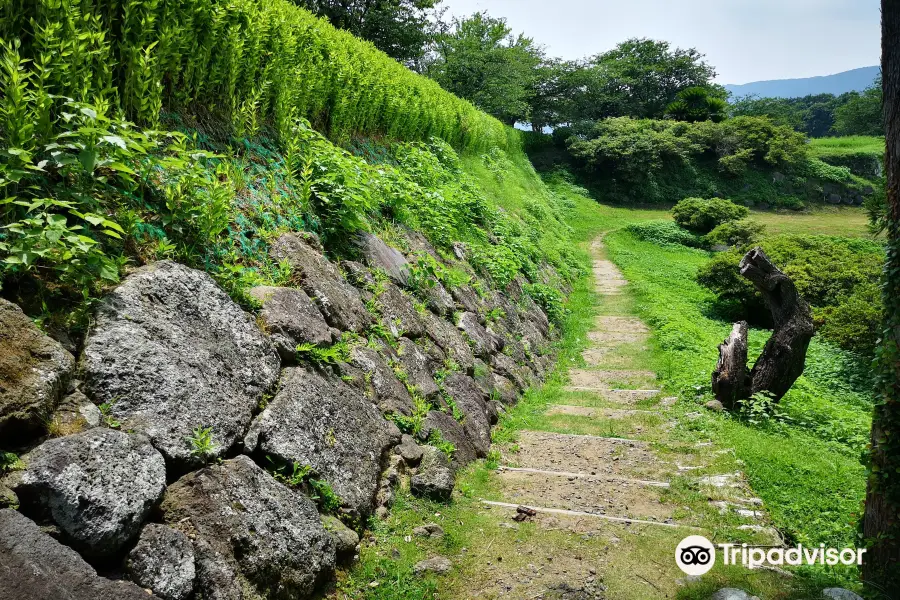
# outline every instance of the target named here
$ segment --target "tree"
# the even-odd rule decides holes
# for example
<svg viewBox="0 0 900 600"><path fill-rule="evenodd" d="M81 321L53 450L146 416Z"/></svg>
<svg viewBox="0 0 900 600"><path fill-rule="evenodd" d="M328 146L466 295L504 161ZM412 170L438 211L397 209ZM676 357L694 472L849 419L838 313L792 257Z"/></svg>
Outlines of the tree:
<svg viewBox="0 0 900 600"><path fill-rule="evenodd" d="M862 529L869 548L863 566L863 575L866 580L883 588L887 596L900 597L900 477L900 3L896 0L882 0L882 40L883 110L886 133L885 167L887 180L887 256L883 297L885 303L883 336L876 355L875 370L877 393L872 427L868 485Z"/></svg>
<svg viewBox="0 0 900 600"><path fill-rule="evenodd" d="M463 19L455 19L448 31L437 36L431 56L426 67L426 73L447 90L470 101L486 112L511 125L518 120L528 120L530 101L535 92L535 87L539 79L539 68L544 62L543 50L535 44L533 40L522 35L513 35L505 20L491 17L484 11Z"/></svg>
<svg viewBox="0 0 900 600"><path fill-rule="evenodd" d="M294 0L297 4L318 15L325 17L336 27L347 30L357 36L370 41L378 48L397 60L411 66L421 59L429 43L435 34L436 21L431 18L436 12L441 0Z"/></svg>
<svg viewBox="0 0 900 600"><path fill-rule="evenodd" d="M847 102L835 110L833 130L840 135L866 135L879 136L884 134L884 126L882 108L882 82L880 77L873 86L867 89L862 93L851 93Z"/></svg>
<svg viewBox="0 0 900 600"><path fill-rule="evenodd" d="M586 62L583 82L588 102L582 102L581 107L586 112L578 117L592 120L612 116L629 116L637 118L663 118L668 106L674 102L681 91L693 87L710 88L712 79L716 76L714 68L702 60L705 56L695 49L672 49L668 42L646 39L629 39L610 51L597 55Z"/></svg>
<svg viewBox="0 0 900 600"><path fill-rule="evenodd" d="M676 100L669 105L666 110L668 116L675 120L690 122L708 121L721 122L726 116L727 103L722 97L725 90L716 90L699 86L684 89L677 94Z"/></svg>

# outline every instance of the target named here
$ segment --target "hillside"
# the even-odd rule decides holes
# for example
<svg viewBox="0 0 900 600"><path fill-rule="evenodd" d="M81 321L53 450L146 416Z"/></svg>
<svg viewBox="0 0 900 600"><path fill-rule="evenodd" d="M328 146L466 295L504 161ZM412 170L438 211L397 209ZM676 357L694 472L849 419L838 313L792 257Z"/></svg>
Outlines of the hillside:
<svg viewBox="0 0 900 600"><path fill-rule="evenodd" d="M819 94L829 94L840 95L844 93L854 91L861 92L873 84L881 68L877 66L870 66L825 76L752 82L744 84L724 84L725 89L736 98L753 95L761 97L786 98L796 98Z"/></svg>

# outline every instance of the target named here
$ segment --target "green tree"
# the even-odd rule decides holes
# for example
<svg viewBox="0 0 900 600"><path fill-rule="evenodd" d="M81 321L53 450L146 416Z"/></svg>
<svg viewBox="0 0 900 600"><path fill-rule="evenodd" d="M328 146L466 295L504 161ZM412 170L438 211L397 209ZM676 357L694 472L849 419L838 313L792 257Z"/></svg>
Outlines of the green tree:
<svg viewBox="0 0 900 600"><path fill-rule="evenodd" d="M413 67L423 56L428 45L436 33L436 20L431 17L437 14L441 0L294 0L296 4L328 19L334 26L348 31L357 36L372 42L376 47L397 60Z"/></svg>
<svg viewBox="0 0 900 600"><path fill-rule="evenodd" d="M474 103L478 107L508 124L529 118L530 102L540 78L540 68L544 63L544 52L529 38L513 34L504 19L494 18L483 12L464 19L455 19L447 31L436 37L431 58L425 72L447 90Z"/></svg>
<svg viewBox="0 0 900 600"><path fill-rule="evenodd" d="M880 76L873 86L860 93L851 93L847 102L835 110L833 130L840 135L866 135L879 136L884 135L884 125L882 113L882 82Z"/></svg>
<svg viewBox="0 0 900 600"><path fill-rule="evenodd" d="M691 87L683 90L678 93L675 101L668 106L666 112L674 120L690 122L708 121L721 122L726 116L727 102L720 96L724 95L724 90L717 90L704 87Z"/></svg>
<svg viewBox="0 0 900 600"><path fill-rule="evenodd" d="M712 79L716 76L714 68L703 60L704 55L695 49L672 48L668 42L646 39L630 39L621 43L614 49L596 56L588 60L582 73L583 97L579 103L580 113L575 118L594 120L611 116L629 116L637 118L663 118L668 106L676 101L678 93L688 88L697 87L710 88Z"/></svg>

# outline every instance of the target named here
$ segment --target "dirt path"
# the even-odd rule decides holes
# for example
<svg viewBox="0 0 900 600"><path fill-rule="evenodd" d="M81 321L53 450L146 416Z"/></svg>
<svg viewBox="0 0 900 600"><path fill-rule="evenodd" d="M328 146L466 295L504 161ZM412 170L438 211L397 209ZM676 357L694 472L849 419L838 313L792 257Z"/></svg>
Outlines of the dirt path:
<svg viewBox="0 0 900 600"><path fill-rule="evenodd" d="M593 270L600 308L582 363L569 370L569 382L546 411L539 430L520 430L514 443L505 445L496 475L495 496L480 500L501 533L487 530L477 554L480 569L467 568L454 586L453 597L535 599L674 598L684 577L674 563L674 548L685 536L700 532L708 537L771 544L780 543L776 533L766 525L766 515L739 473L739 464L728 449L684 434L693 414L662 394L650 365L650 329L629 312L627 281L606 255L600 238L592 244Z"/></svg>

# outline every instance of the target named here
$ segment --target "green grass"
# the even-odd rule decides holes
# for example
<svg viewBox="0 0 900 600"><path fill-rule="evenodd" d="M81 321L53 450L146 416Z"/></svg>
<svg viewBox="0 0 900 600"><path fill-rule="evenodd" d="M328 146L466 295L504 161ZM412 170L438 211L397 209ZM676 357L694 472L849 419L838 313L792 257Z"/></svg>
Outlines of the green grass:
<svg viewBox="0 0 900 600"><path fill-rule="evenodd" d="M836 137L814 138L809 141L809 147L812 155L816 157L867 153L883 155L885 151L885 141L884 137L866 136L847 136L845 137Z"/></svg>

